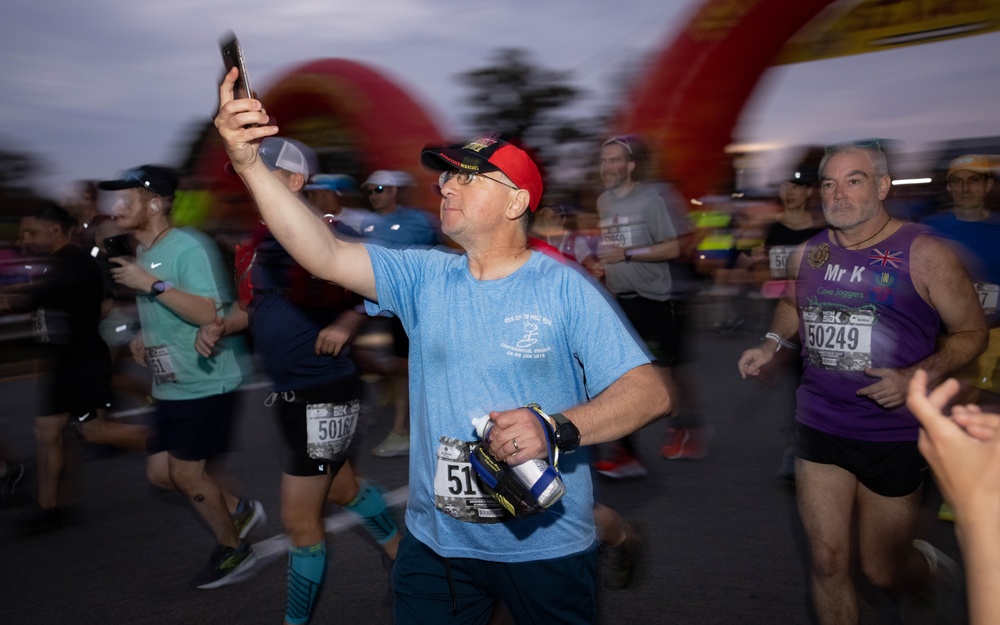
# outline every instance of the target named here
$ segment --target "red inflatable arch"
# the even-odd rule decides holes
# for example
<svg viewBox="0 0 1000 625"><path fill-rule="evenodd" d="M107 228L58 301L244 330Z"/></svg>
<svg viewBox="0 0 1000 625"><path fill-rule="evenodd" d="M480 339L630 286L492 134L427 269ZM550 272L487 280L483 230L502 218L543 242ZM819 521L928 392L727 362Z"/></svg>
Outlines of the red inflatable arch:
<svg viewBox="0 0 1000 625"><path fill-rule="evenodd" d="M660 159L654 163L654 172L662 178L673 180L686 196L694 198L710 192L725 168L724 148L731 142L731 133L740 113L762 74L792 36L834 0L708 0L695 10L685 28L653 63L643 80L634 90L614 125L618 133L637 133L649 142L652 153Z"/></svg>
<svg viewBox="0 0 1000 625"><path fill-rule="evenodd" d="M393 81L377 71L357 62L341 59L323 59L309 62L291 69L261 97L269 113L276 118L281 135L301 140L315 149L325 172L364 176L376 169L404 170L418 180L412 203L429 208L436 208L438 199L432 189L433 179L419 169L419 152L428 143L445 143L442 134L424 107ZM238 178L221 174L228 159L217 136L211 133L212 137L203 150L195 172L217 190L224 192L236 192L243 187Z"/></svg>

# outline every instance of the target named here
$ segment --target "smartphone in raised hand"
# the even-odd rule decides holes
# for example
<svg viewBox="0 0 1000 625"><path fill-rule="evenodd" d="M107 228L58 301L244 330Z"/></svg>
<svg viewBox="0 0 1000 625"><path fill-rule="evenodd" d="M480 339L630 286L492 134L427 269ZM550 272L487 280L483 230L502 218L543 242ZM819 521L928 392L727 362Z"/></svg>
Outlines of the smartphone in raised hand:
<svg viewBox="0 0 1000 625"><path fill-rule="evenodd" d="M249 77L246 69L246 65L239 41L233 32L229 30L220 40L220 47L227 75L233 67L239 68L239 74L234 85L234 98L239 99L243 99L253 97L253 92L251 88Z"/></svg>

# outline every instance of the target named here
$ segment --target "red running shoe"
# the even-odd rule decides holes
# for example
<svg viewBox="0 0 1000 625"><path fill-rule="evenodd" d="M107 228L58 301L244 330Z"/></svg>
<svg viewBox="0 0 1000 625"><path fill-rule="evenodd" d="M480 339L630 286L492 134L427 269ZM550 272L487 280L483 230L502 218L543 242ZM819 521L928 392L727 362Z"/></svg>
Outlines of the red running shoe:
<svg viewBox="0 0 1000 625"><path fill-rule="evenodd" d="M615 454L611 459L597 461L592 464L595 471L602 475L615 479L641 478L646 476L648 472L647 470L638 459L622 449L616 449Z"/></svg>
<svg viewBox="0 0 1000 625"><path fill-rule="evenodd" d="M709 432L705 427L694 428L672 427L667 430L666 440L661 450L661 455L667 459L701 459L707 456Z"/></svg>

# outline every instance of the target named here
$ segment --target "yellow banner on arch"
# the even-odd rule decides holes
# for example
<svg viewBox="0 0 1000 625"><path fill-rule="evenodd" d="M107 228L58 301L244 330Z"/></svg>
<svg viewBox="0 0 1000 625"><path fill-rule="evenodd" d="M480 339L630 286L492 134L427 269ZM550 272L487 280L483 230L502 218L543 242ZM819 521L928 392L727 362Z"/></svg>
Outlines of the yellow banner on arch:
<svg viewBox="0 0 1000 625"><path fill-rule="evenodd" d="M1000 30L1000 3L996 0L872 0L842 1L830 6L791 39L773 63L775 65L802 62L858 54L993 32Z"/></svg>

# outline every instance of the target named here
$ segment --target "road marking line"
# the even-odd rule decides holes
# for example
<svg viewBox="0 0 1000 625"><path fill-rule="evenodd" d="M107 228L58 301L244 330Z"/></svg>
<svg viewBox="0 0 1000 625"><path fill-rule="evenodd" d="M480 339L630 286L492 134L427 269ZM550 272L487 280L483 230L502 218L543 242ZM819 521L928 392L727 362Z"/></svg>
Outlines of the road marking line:
<svg viewBox="0 0 1000 625"><path fill-rule="evenodd" d="M257 555L259 561L265 561L287 554L290 543L287 535L280 533L276 535L253 544L254 551ZM324 527L327 534L336 534L346 531L359 523L352 515L345 512L337 512L325 518ZM382 494L387 506L393 507L405 504L408 497L408 484L392 491Z"/></svg>

